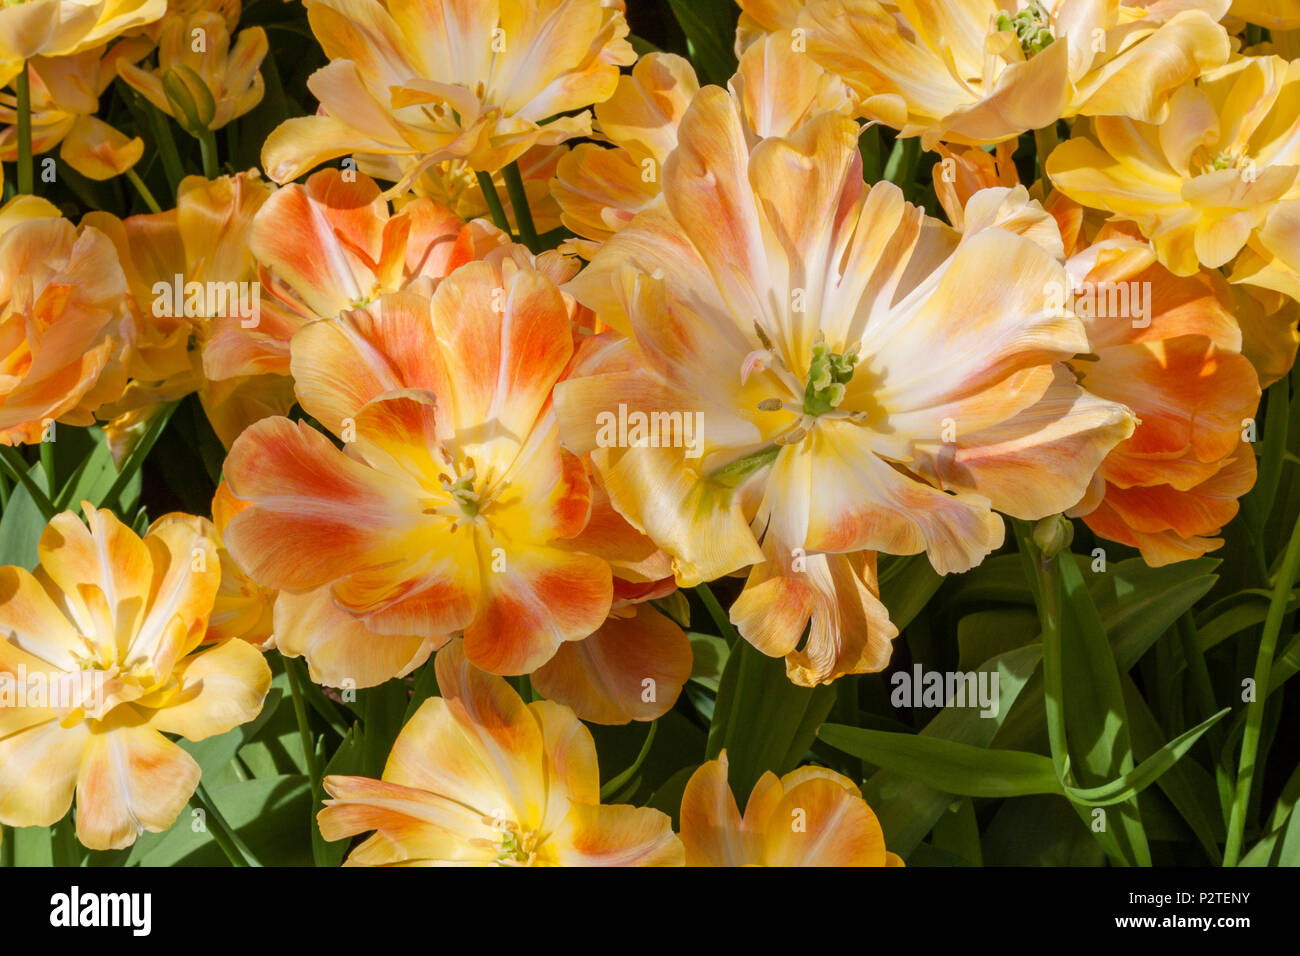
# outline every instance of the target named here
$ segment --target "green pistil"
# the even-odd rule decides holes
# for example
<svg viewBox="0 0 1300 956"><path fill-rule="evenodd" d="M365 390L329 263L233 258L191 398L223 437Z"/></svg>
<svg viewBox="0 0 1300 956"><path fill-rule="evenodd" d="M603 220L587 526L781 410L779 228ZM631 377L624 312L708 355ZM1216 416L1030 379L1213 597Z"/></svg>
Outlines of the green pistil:
<svg viewBox="0 0 1300 956"><path fill-rule="evenodd" d="M841 354L831 352L823 342L813 346L813 355L810 363L804 398L803 410L805 414L815 417L833 410L843 401L846 391L846 385L852 378L858 355L853 351Z"/></svg>
<svg viewBox="0 0 1300 956"><path fill-rule="evenodd" d="M1000 12L995 21L998 31L1015 31L1023 52L1027 58L1039 53L1055 41L1051 32L1049 16L1038 0L1031 0L1030 5L1013 16Z"/></svg>
<svg viewBox="0 0 1300 956"><path fill-rule="evenodd" d="M441 480L445 490L455 502L466 517L474 518L479 512L479 502L474 487L475 476L472 468L469 474L453 482L443 476Z"/></svg>

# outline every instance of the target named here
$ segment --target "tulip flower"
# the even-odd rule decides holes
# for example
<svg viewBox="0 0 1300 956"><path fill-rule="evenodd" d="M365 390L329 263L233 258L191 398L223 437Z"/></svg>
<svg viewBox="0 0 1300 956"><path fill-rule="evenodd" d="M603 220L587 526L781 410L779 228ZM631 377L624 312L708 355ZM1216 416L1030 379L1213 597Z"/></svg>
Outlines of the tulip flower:
<svg viewBox="0 0 1300 956"><path fill-rule="evenodd" d="M1091 135L1080 133L1054 151L1045 166L1053 184L1069 198L1136 224L1151 242L1162 264L1178 275L1192 275L1202 267L1231 267L1231 279L1300 296L1300 261L1292 249L1300 219L1300 112L1300 60L1289 63L1278 57L1242 57L1180 89L1172 99L1169 117L1164 123L1148 123L1113 115L1093 120Z"/></svg>
<svg viewBox="0 0 1300 956"><path fill-rule="evenodd" d="M886 850L883 832L876 817L851 779L822 767L806 766L779 777L769 771L755 783L742 816L728 782L728 760L724 750L718 759L703 764L688 780L681 805L681 834L687 866L903 866L902 859Z"/></svg>
<svg viewBox="0 0 1300 956"><path fill-rule="evenodd" d="M661 193L663 165L677 143L677 126L700 86L689 62L673 54L652 53L640 58L630 75L622 77L612 98L594 108L601 136L615 148L607 149L592 143L579 144L559 162L553 192L564 213L566 226L588 241L574 240L571 248L588 259L605 239L628 224L635 214L652 203ZM743 119L752 137L784 136L819 112L848 112L853 100L845 84L802 53L794 52L784 37L766 37L745 51L730 85L740 102Z"/></svg>
<svg viewBox="0 0 1300 956"><path fill-rule="evenodd" d="M1300 9L1290 0L1232 0L1231 11L1232 15L1267 28L1272 31L1300 29Z"/></svg>
<svg viewBox="0 0 1300 956"><path fill-rule="evenodd" d="M1081 322L1047 302L1045 288L1065 289L1069 278L1051 251L999 224L1005 197L992 192L962 237L905 202L894 185L863 186L855 124L839 114L821 114L791 135L748 143L736 99L713 87L703 89L685 115L664 173L664 205L648 208L608 241L568 288L610 326L602 369L568 378L555 391L564 444L592 461L616 509L671 556L678 585L687 586L753 567L731 614L741 633L768 654L785 657L792 680L812 684L885 666L894 630L877 596L874 553L925 554L940 573L967 570L1004 542L1003 513L1034 520L1076 504L1106 452L1133 431L1130 412L1082 391L1060 363L1089 350ZM670 422L703 424L689 444L681 426L654 442L603 427L634 412Z"/></svg>
<svg viewBox="0 0 1300 956"><path fill-rule="evenodd" d="M224 18L218 13L202 10L190 15L169 17L164 23L159 43L157 68L151 71L126 62L118 67L123 80L157 108L175 119L180 125L198 137L220 128L259 105L265 90L259 67L269 49L265 32L260 26L241 31L233 38Z"/></svg>
<svg viewBox="0 0 1300 956"><path fill-rule="evenodd" d="M255 326L260 320L260 291L247 237L255 211L270 197L272 189L253 172L209 181L198 175L182 180L175 210L120 219L106 212L90 212L83 221L103 231L116 246L125 270L129 289L128 303L138 332L129 367L130 380L123 395L101 411L116 459L121 461L156 414L167 404L196 391L217 437L227 446L251 421L286 412L292 403L292 386L279 376L252 374L219 378L206 374L204 356L214 323L226 320Z"/></svg>
<svg viewBox="0 0 1300 956"><path fill-rule="evenodd" d="M143 153L143 140L128 137L95 115L99 110L100 98L117 74L118 65L146 55L151 48L148 39L137 37L120 41L107 50L98 48L67 56L34 58L29 65L33 156L60 146L60 159L86 178L102 180L117 176L134 166ZM19 159L17 136L17 97L8 91L0 92L0 125L0 159L11 163Z"/></svg>
<svg viewBox="0 0 1300 956"><path fill-rule="evenodd" d="M213 320L211 341L204 355L205 370L214 380L259 374L290 375L290 343L295 333L309 322L338 317L345 310L364 307L388 293L402 291L413 285L428 291L454 269L476 258L513 256L545 270L558 282L571 276L574 266L553 253L542 256L540 265L521 247L512 246L508 236L486 222L466 223L448 209L426 199L411 200L394 215L375 182L363 173L329 168L312 175L304 185L290 184L272 195L250 225L247 244L257 263L257 273L265 293L259 322L253 328L236 316L217 317Z"/></svg>
<svg viewBox="0 0 1300 956"><path fill-rule="evenodd" d="M255 582L297 594L328 586L333 602L378 634L432 636L464 631L466 653L476 666L501 675L531 672L553 656L561 643L587 637L603 623L612 606L612 574L605 560L565 547L587 524L591 489L582 460L560 450L549 394L572 356L571 306L550 279L506 261L468 263L443 280L430 298L414 292L392 293L363 310L308 324L292 340L292 372L300 406L343 443L343 450L315 428L283 418L266 419L249 428L233 446L224 471L233 496L251 503L226 526L225 542L235 560Z"/></svg>
<svg viewBox="0 0 1300 956"><path fill-rule="evenodd" d="M277 183L294 179L326 160L353 153L389 155L400 161L404 173L392 192L399 193L431 164L462 157L476 172L500 170L535 145L555 145L591 133L589 107L613 94L619 67L634 62L621 0L308 0L307 7L312 29L331 62L313 75L307 84L322 104L319 115L286 120L265 142L262 165Z"/></svg>
<svg viewBox="0 0 1300 956"><path fill-rule="evenodd" d="M50 425L56 421L74 425L93 425L93 412L122 393L127 355L134 332L125 308L126 279L110 237L90 226L74 227L43 199L17 197L0 210L0 444L36 443L50 437Z"/></svg>
<svg viewBox="0 0 1300 956"><path fill-rule="evenodd" d="M903 136L921 136L925 149L937 143L992 144L1076 115L1118 115L1158 123L1167 116L1169 99L1179 87L1227 61L1231 51L1228 35L1218 23L1230 0L1190 0L1184 3L1132 5L1111 0L1020 0L1010 5L992 0L914 0L896 4L867 0L812 0L797 14L794 36L782 30L788 42L798 42L817 63L841 76L860 97L862 115L899 129Z"/></svg>
<svg viewBox="0 0 1300 956"><path fill-rule="evenodd" d="M1256 475L1255 455L1246 434L1259 404L1260 386L1254 367L1242 353L1242 330L1231 313L1236 300L1222 278L1210 272L1178 278L1159 265L1150 246L1112 226L1066 263L1077 291L1074 310L1086 325L1092 354L1071 364L1085 389L1130 407L1141 421L1133 435L1112 450L1101 465L1088 496L1073 509L1100 536L1137 547L1151 567L1198 557L1223 545L1215 536L1238 512L1238 499L1253 486Z"/></svg>
<svg viewBox="0 0 1300 956"><path fill-rule="evenodd" d="M167 0L18 0L0 6L0 86L7 85L23 71L24 61L37 57L54 57L75 54L100 46L132 29L158 20L167 11Z"/></svg>
<svg viewBox="0 0 1300 956"><path fill-rule="evenodd" d="M204 523L180 515L163 518L141 539L109 512L84 505L89 528L71 511L56 515L40 538L37 573L14 567L0 568L0 678L7 686L0 686L0 822L13 826L51 826L67 813L76 792L76 834L91 850L129 847L143 831L159 832L171 826L200 782L200 768L193 758L165 734L198 741L252 720L260 711L272 678L263 656L249 644L235 640L200 651L220 576L215 540Z"/></svg>
<svg viewBox="0 0 1300 956"><path fill-rule="evenodd" d="M656 809L600 804L597 753L590 733L567 708L545 700L526 704L506 681L476 669L456 641L439 652L435 662L440 696L426 700L397 737L380 780L351 776L327 776L323 784L330 797L318 815L322 837L330 841L376 831L350 853L346 865L647 866L681 865L683 850L667 816Z"/></svg>

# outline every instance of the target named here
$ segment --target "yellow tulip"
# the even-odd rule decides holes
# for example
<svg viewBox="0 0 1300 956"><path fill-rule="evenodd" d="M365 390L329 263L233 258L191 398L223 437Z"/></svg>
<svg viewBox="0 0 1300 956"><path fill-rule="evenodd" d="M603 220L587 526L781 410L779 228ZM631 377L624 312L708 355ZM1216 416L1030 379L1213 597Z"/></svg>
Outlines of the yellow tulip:
<svg viewBox="0 0 1300 956"><path fill-rule="evenodd" d="M1176 92L1168 119L1158 125L1120 117L1097 117L1090 136L1080 133L1053 151L1045 166L1054 186L1071 199L1136 224L1153 245L1162 263L1177 275L1193 275L1202 267L1231 267L1231 281L1250 283L1300 298L1300 256L1296 252L1300 226L1300 62L1270 57L1242 57Z"/></svg>
<svg viewBox="0 0 1300 956"><path fill-rule="evenodd" d="M1089 350L1082 323L1050 301L1045 288L1068 289L1059 233L1040 208L1045 246L1017 233L1028 199L1024 191L986 190L968 205L964 236L927 217L891 184L863 185L855 123L838 113L821 113L789 135L749 143L737 98L707 86L697 96L677 129L678 146L664 166L664 196L611 238L567 288L613 329L588 343L602 358L555 388L563 444L591 459L618 512L670 555L681 587L753 568L731 615L749 641L772 656L786 656L791 679L809 685L884 667L895 631L878 599L874 553L925 554L940 573L968 570L1004 542L1004 513L1031 520L1078 502L1105 453L1134 429L1128 410L1083 392L1059 363ZM613 427L633 414L671 423L655 442Z"/></svg>
<svg viewBox="0 0 1300 956"><path fill-rule="evenodd" d="M724 750L718 759L703 764L688 781L681 805L681 834L687 866L769 866L798 867L903 866L902 859L886 850L882 826L854 783L845 776L824 768L806 765L779 778L772 772L764 773L752 789L742 816L728 782L728 759Z"/></svg>
<svg viewBox="0 0 1300 956"><path fill-rule="evenodd" d="M312 76L308 85L322 105L319 115L288 120L273 132L263 147L263 167L281 184L332 158L354 153L389 155L401 165L402 177L394 192L400 192L431 164L462 157L474 170L495 171L536 145L555 145L591 132L589 111L567 115L610 97L618 80L618 67L635 61L620 0L306 0L311 26L331 62Z"/></svg>
<svg viewBox="0 0 1300 956"><path fill-rule="evenodd" d="M921 136L926 149L939 140L967 144L990 144L1051 124L1064 116L1117 114L1156 123L1165 117L1172 92L1204 71L1225 63L1231 52L1227 33L1217 22L1227 9L1228 0L1193 0L1174 4L1122 5L1116 0L1018 0L1011 4L994 0L811 0L780 35L846 81L862 99L862 115L898 128L903 136Z"/></svg>
<svg viewBox="0 0 1300 956"><path fill-rule="evenodd" d="M272 188L254 172L209 181L194 175L181 182L176 209L121 219L104 212L90 212L82 221L106 233L116 247L126 272L137 335L130 362L130 382L121 398L100 410L115 457L121 460L163 405L196 391L218 438L228 445L251 423L269 415L285 413L293 403L291 382L278 375L243 374L237 377L209 376L204 357L214 324L229 318L237 323L260 323L260 286L248 239L254 214L272 193Z"/></svg>
<svg viewBox="0 0 1300 956"><path fill-rule="evenodd" d="M1232 0L1231 13L1235 16L1273 30L1289 30L1300 28L1300 7L1292 0Z"/></svg>
<svg viewBox="0 0 1300 956"><path fill-rule="evenodd" d="M141 138L129 138L97 116L100 98L116 76L118 64L143 57L152 47L147 39L139 37L122 40L109 49L98 48L67 56L34 58L30 63L32 155L42 154L61 144L60 158L80 174L92 179L103 180L119 175L136 164L144 151ZM17 96L7 89L0 93L0 150L0 159L10 163L18 159L17 134Z"/></svg>
<svg viewBox="0 0 1300 956"><path fill-rule="evenodd" d="M167 0L15 0L0 5L0 86L6 85L22 72L24 61L38 56L55 57L78 53L97 47L132 29L158 20L167 11Z"/></svg>
<svg viewBox="0 0 1300 956"><path fill-rule="evenodd" d="M162 832L172 824L200 782L196 760L164 734L200 741L255 718L272 682L269 667L255 647L237 640L199 651L221 573L210 526L186 516L164 517L141 539L110 512L84 505L89 528L71 511L56 515L41 536L36 574L17 567L0 568L0 770L0 822L13 826L51 826L66 814L76 792L77 839L92 850L129 847L143 831Z"/></svg>
<svg viewBox="0 0 1300 956"><path fill-rule="evenodd" d="M568 708L547 700L526 704L505 680L485 674L469 663L457 641L440 651L435 661L440 696L427 699L397 737L381 780L343 776L326 776L324 785L331 798L317 816L323 838L333 841L369 831L377 831L352 851L346 865L573 866L681 866L684 852L667 816L656 809L600 804L598 758L591 734Z"/></svg>
<svg viewBox="0 0 1300 956"><path fill-rule="evenodd" d="M215 12L201 11L186 17L169 17L163 25L158 52L158 65L152 72L129 63L119 64L119 72L123 79L158 109L171 116L192 133L219 129L256 107L263 97L265 84L258 68L269 50L265 31L260 27L245 29L233 38L222 16Z"/></svg>

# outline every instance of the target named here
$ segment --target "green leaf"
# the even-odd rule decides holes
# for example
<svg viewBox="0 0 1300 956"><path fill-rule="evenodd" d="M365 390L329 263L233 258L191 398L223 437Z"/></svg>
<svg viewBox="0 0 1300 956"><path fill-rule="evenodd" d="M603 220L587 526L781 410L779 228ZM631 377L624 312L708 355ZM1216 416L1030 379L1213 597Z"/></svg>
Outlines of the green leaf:
<svg viewBox="0 0 1300 956"><path fill-rule="evenodd" d="M835 700L835 690L825 685L814 688L798 687L787 678L784 659L769 658L741 638L732 649L719 682L716 704L707 742L707 757L714 760L724 748L729 757L729 779L739 803L743 804L757 780L766 770L782 774L794 768L806 753L818 725L824 720Z"/></svg>
<svg viewBox="0 0 1300 956"><path fill-rule="evenodd" d="M835 724L824 724L819 731L818 738L829 745L884 769L893 771L949 794L979 797L1001 797L1064 792L1050 759L1039 754L1017 751L995 750L917 734L897 734Z"/></svg>
<svg viewBox="0 0 1300 956"><path fill-rule="evenodd" d="M1153 783L1182 757L1208 729L1230 712L1230 708L1225 708L1216 714L1170 741L1136 767L1117 778L1097 787L1089 788L1066 788L1067 795L1076 802L1091 806L1111 806L1129 799Z"/></svg>
<svg viewBox="0 0 1300 956"><path fill-rule="evenodd" d="M725 85L736 69L737 61L732 47L739 11L734 0L669 0L674 15L686 36L691 54L690 58L702 83Z"/></svg>
<svg viewBox="0 0 1300 956"><path fill-rule="evenodd" d="M13 864L18 867L49 867L54 865L54 858L52 836L52 829L47 827L24 827L11 829L6 838L13 840Z"/></svg>
<svg viewBox="0 0 1300 956"><path fill-rule="evenodd" d="M864 794L881 822L889 849L907 859L952 802L952 795L891 770L879 770L864 785ZM951 740L983 748L988 747L1037 670L1042 652L1036 644L1000 655L983 663L979 669L998 674L998 703L995 713L989 717L980 717L978 709L948 705L921 731L921 736Z"/></svg>
<svg viewBox="0 0 1300 956"><path fill-rule="evenodd" d="M281 866L309 866L312 862L310 842L302 821L309 809L310 789L305 777L298 775L255 778L211 788L210 797L222 815L242 840L266 863ZM176 823L163 834L147 834L136 843L138 849L148 836L158 838L149 842L147 855L132 854L133 862L146 866L227 866L227 860L210 833L214 821L208 820L200 826L199 819L184 810Z"/></svg>
<svg viewBox="0 0 1300 956"><path fill-rule="evenodd" d="M1158 786L1193 832L1213 866L1221 863L1219 844L1224 840L1225 830L1215 782L1204 769L1193 760L1180 760L1173 764L1157 781ZM1124 680L1124 692L1134 740L1135 753L1149 756L1164 746L1164 735L1155 717L1130 678L1126 676Z"/></svg>
<svg viewBox="0 0 1300 956"><path fill-rule="evenodd" d="M943 583L943 578L936 572L925 554L882 559L879 575L881 598L889 611L891 621L900 631L907 626L926 605Z"/></svg>
<svg viewBox="0 0 1300 956"><path fill-rule="evenodd" d="M1120 680L1123 671L1117 663L1103 622L1073 554L1067 551L1045 561L1026 522L1016 522L1022 559L1031 585L1035 585L1042 628L1043 685L1049 746L1056 776L1063 783L1072 780L1086 787L1102 786L1131 770L1134 763ZM1093 832L1116 864L1151 865L1150 851L1135 800L1116 812L1117 824ZM1081 818L1091 815L1090 810L1080 801L1072 800Z"/></svg>
<svg viewBox="0 0 1300 956"><path fill-rule="evenodd" d="M0 565L15 565L31 570L38 562L37 544L47 521L43 512L23 485L15 485L11 490L8 502L0 516ZM40 491L45 491L45 475L38 462L28 468L27 475Z"/></svg>
<svg viewBox="0 0 1300 956"><path fill-rule="evenodd" d="M724 669L729 656L729 646L723 638L713 635L694 632L688 632L688 638L692 647L693 657L691 680L716 693Z"/></svg>
<svg viewBox="0 0 1300 956"><path fill-rule="evenodd" d="M977 612L962 617L958 624L957 633L959 652L958 669L964 671L975 670L981 663L1008 651L1037 642L1039 630L1037 613L1028 608L1017 607Z"/></svg>
<svg viewBox="0 0 1300 956"><path fill-rule="evenodd" d="M651 721L645 740L633 763L623 771L602 785L600 789L601 801L607 801L623 790L633 779L646 761L655 740L657 729L657 721Z"/></svg>
<svg viewBox="0 0 1300 956"><path fill-rule="evenodd" d="M1151 568L1139 557L1108 565L1104 573L1091 573L1089 589L1113 650L1114 661L1122 672L1130 670L1152 644L1180 617L1213 588L1218 579L1213 572L1221 563L1216 559L1204 558ZM1089 558L1080 557L1079 561L1087 563Z"/></svg>

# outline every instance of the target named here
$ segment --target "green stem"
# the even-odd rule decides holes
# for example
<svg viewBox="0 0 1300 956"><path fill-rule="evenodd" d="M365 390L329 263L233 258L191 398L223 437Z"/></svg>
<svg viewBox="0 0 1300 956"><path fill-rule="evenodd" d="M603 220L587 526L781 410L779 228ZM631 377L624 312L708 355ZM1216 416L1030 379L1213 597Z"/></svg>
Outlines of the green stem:
<svg viewBox="0 0 1300 956"><path fill-rule="evenodd" d="M118 504L118 498L134 475L139 469L178 406L180 402L172 402L157 413L138 443L128 456L119 474L98 504L102 507L112 507Z"/></svg>
<svg viewBox="0 0 1300 956"><path fill-rule="evenodd" d="M503 175L518 227L521 240L534 254L540 252L538 237L531 214L526 193L517 161L510 163L503 171Z"/></svg>
<svg viewBox="0 0 1300 956"><path fill-rule="evenodd" d="M316 760L314 737L310 729L301 679L298 670L298 663L296 659L285 657L284 663L293 701L294 710L300 737L305 756L309 779L314 793L318 789L320 778Z"/></svg>
<svg viewBox="0 0 1300 956"><path fill-rule="evenodd" d="M39 455L41 464L46 480L46 486L52 494L56 487L55 476L54 449L53 442L48 440L42 440L39 445Z"/></svg>
<svg viewBox="0 0 1300 956"><path fill-rule="evenodd" d="M719 630L719 635L728 641L730 647L735 648L739 637L739 633L730 621L726 612L722 607L707 584L702 582L695 589Z"/></svg>
<svg viewBox="0 0 1300 956"><path fill-rule="evenodd" d="M162 209L146 185L133 168L126 169L126 175L128 179L137 191L151 212L156 213L161 213Z"/></svg>
<svg viewBox="0 0 1300 956"><path fill-rule="evenodd" d="M217 178L220 172L218 158L216 139L212 130L204 128L197 136L200 145L202 162L205 178L213 180Z"/></svg>
<svg viewBox="0 0 1300 956"><path fill-rule="evenodd" d="M1289 541L1274 587L1262 634L1254 672L1254 699L1248 704L1246 721L1238 770L1236 790L1230 813L1224 859L1224 866L1237 866L1243 845L1247 811L1253 782L1275 649L1286 612L1291 590L1300 571L1300 518L1298 518Z"/></svg>
<svg viewBox="0 0 1300 956"><path fill-rule="evenodd" d="M1205 719L1219 711L1203 650L1200 645L1194 615L1189 610L1178 621L1176 626L1191 682L1199 719ZM1215 777L1225 821L1231 804L1232 784L1229 770L1219 758L1223 747L1224 733L1222 725L1215 724L1207 732L1206 736L1214 763Z"/></svg>
<svg viewBox="0 0 1300 956"><path fill-rule="evenodd" d="M242 868L263 866L259 860L239 837L237 833L220 812L201 782L191 799L191 803L204 812L205 818L213 824L209 832L233 866Z"/></svg>
<svg viewBox="0 0 1300 956"><path fill-rule="evenodd" d="M47 522L52 519L58 511L47 495L30 477L26 461L15 447L0 445L0 469L6 472L11 479L25 488Z"/></svg>
<svg viewBox="0 0 1300 956"><path fill-rule="evenodd" d="M1063 783L1069 780L1070 763L1064 709L1064 680L1062 666L1062 627L1063 589L1057 564L1061 555L1045 561L1032 539L1032 526L1025 522L1015 521L1023 567L1037 603L1042 633L1042 662L1046 721L1051 755L1057 776Z"/></svg>
<svg viewBox="0 0 1300 956"><path fill-rule="evenodd" d="M25 62L15 81L17 96L17 191L22 194L32 194L34 190L29 68Z"/></svg>
<svg viewBox="0 0 1300 956"><path fill-rule="evenodd" d="M155 145L173 196L178 193L180 184L185 177L185 169L171 129L170 117L148 103L143 108L147 113L154 130Z"/></svg>
<svg viewBox="0 0 1300 956"><path fill-rule="evenodd" d="M1046 163L1050 153L1058 147L1059 141L1056 123L1054 122L1035 131L1034 136L1036 151L1036 161L1038 173L1040 178L1047 180Z"/></svg>
<svg viewBox="0 0 1300 956"><path fill-rule="evenodd" d="M915 173L921 154L920 139L916 137L897 138L884 168L884 178L897 185L903 190L905 196L910 197L914 190Z"/></svg>
<svg viewBox="0 0 1300 956"><path fill-rule="evenodd" d="M506 216L494 183L490 174L482 171L476 171L476 177L487 204L492 221L497 227L507 234L511 233L510 225Z"/></svg>
<svg viewBox="0 0 1300 956"><path fill-rule="evenodd" d="M600 788L600 795L602 800L607 800L617 794L628 784L647 758L657 733L657 721L652 721L649 726L648 733L638 754L631 765Z"/></svg>

